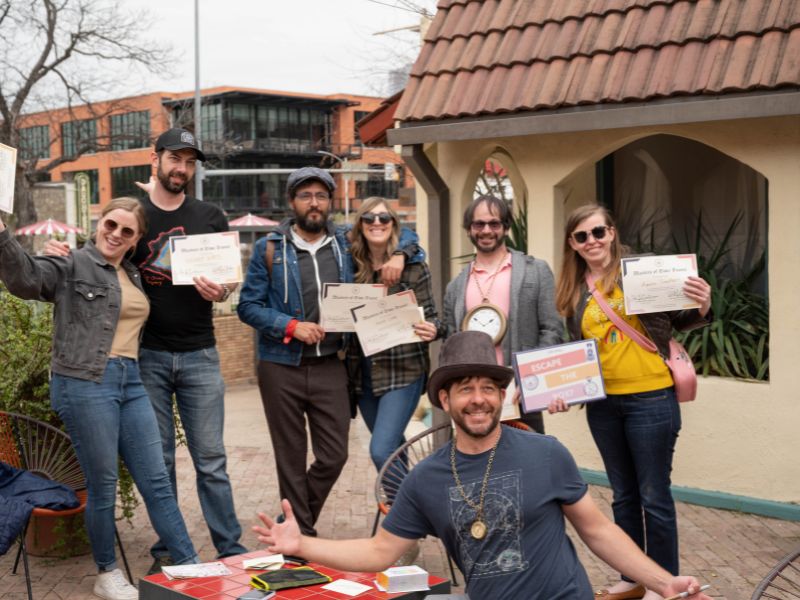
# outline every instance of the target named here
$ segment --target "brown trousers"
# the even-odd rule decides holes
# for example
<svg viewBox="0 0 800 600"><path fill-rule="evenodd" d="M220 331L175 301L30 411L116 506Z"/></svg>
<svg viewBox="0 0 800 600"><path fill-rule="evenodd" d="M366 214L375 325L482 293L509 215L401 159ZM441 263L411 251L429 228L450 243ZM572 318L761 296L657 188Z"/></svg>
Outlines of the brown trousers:
<svg viewBox="0 0 800 600"><path fill-rule="evenodd" d="M290 366L264 361L259 361L258 372L259 388L271 437L276 464L281 497L289 500L302 533L306 535L317 535L314 527L327 497L347 461L350 412L346 370L342 361L333 355L328 357L304 359L300 366ZM314 459L307 469L308 436L306 430L306 417Z"/></svg>

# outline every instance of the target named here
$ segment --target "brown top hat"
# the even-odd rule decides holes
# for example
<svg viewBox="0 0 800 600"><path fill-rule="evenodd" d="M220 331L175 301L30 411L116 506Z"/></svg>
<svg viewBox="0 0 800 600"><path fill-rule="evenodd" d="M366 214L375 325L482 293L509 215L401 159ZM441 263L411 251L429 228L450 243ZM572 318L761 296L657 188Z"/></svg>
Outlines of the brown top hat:
<svg viewBox="0 0 800 600"><path fill-rule="evenodd" d="M501 382L501 387L505 388L513 377L513 369L498 365L494 345L490 336L484 332L474 331L463 331L453 335L446 340L440 351L438 368L434 370L430 377L427 387L428 398L432 404L438 408L442 408L438 395L439 391L445 383L451 380L459 378L480 376L492 378Z"/></svg>

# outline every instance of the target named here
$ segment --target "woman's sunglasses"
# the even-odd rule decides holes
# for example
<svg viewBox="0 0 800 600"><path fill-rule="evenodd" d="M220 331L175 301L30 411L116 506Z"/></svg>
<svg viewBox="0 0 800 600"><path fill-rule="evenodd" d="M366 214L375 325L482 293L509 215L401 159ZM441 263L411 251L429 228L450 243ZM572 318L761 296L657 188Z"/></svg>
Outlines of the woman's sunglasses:
<svg viewBox="0 0 800 600"><path fill-rule="evenodd" d="M588 231L576 231L571 234L572 239L577 243L580 244L586 243L590 234L595 240L602 240L606 235L610 227L608 226L597 226Z"/></svg>
<svg viewBox="0 0 800 600"><path fill-rule="evenodd" d="M121 225L112 219L107 218L103 220L103 226L106 232L110 234L114 232L118 229L120 229L119 234L122 238L127 239L131 239L137 234L132 228Z"/></svg>
<svg viewBox="0 0 800 600"><path fill-rule="evenodd" d="M392 222L393 218L390 213L386 212L375 213L371 212L366 212L360 216L361 221L367 224L371 224L375 223L376 219L382 224L387 224Z"/></svg>

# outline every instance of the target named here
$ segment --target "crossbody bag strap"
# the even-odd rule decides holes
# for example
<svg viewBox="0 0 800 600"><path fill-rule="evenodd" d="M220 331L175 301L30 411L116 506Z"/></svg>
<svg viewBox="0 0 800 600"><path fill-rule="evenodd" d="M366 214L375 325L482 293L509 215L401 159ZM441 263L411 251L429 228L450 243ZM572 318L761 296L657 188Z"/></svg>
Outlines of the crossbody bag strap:
<svg viewBox="0 0 800 600"><path fill-rule="evenodd" d="M644 349L658 354L658 349L654 342L636 330L627 323L615 312L605 300L602 295L597 289L594 281L590 274L586 273L585 279L589 290L597 303L609 319L622 331Z"/></svg>

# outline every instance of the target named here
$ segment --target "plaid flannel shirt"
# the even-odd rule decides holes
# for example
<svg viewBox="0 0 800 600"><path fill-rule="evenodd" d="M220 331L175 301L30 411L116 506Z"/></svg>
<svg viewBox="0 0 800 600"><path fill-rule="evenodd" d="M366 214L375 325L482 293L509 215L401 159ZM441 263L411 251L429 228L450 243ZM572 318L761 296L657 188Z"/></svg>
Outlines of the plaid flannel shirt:
<svg viewBox="0 0 800 600"><path fill-rule="evenodd" d="M368 358L371 363L372 392L378 397L390 391L402 388L412 383L425 373L426 377L430 368L428 343L421 342L396 346ZM442 324L438 318L436 307L433 299L430 272L426 263L406 263L399 282L389 288L388 295L409 289L413 290L419 306L423 308L426 320L435 324L437 328L437 338L442 336L444 332ZM347 354L348 372L350 383L357 394L362 394L361 361L364 357L356 335L352 335ZM374 282L379 283L377 273Z"/></svg>

